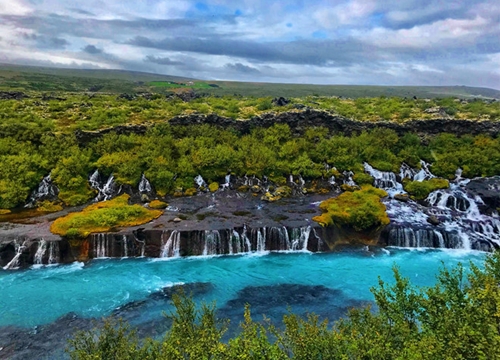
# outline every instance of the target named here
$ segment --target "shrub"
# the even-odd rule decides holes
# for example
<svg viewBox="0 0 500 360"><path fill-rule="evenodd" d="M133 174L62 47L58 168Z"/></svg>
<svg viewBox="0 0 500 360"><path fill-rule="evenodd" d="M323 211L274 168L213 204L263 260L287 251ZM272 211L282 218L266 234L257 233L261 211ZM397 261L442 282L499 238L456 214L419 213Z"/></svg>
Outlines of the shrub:
<svg viewBox="0 0 500 360"><path fill-rule="evenodd" d="M429 180L419 181L403 181L404 189L417 200L423 200L432 192L439 189L445 189L449 187L449 183L448 180L439 178L433 178Z"/></svg>
<svg viewBox="0 0 500 360"><path fill-rule="evenodd" d="M319 216L313 217L313 220L324 226L341 226L345 225L353 228L357 231L361 231L387 225L390 221L387 214L385 205L381 202L381 198L387 196L387 193L383 190L375 188L369 185L365 185L359 190L344 193L335 198L333 198L323 201L319 206L324 213Z"/></svg>
<svg viewBox="0 0 500 360"><path fill-rule="evenodd" d="M165 209L168 205L168 204L162 201L158 200L152 200L149 204L149 208L154 209Z"/></svg>

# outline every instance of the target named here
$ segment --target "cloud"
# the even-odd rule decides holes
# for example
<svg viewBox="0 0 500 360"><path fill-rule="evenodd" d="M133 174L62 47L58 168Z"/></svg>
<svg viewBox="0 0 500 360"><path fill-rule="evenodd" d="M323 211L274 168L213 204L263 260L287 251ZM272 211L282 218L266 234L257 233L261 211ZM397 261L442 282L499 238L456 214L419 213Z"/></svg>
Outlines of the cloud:
<svg viewBox="0 0 500 360"><path fill-rule="evenodd" d="M0 0L0 60L4 62L23 62L111 68L156 72L197 78L235 80L252 78L257 81L406 85L413 84L464 84L499 88L500 48L500 6L497 0L478 0L443 2L428 0L341 0L333 2L328 0L291 0L286 2L275 0L205 0L201 2L193 0L150 0L125 6L117 0L71 0L71 6L58 0Z"/></svg>
<svg viewBox="0 0 500 360"><path fill-rule="evenodd" d="M97 46L91 45L87 45L81 50L84 51L84 52L92 55L101 54L103 53L103 50L96 47Z"/></svg>
<svg viewBox="0 0 500 360"><path fill-rule="evenodd" d="M244 74L254 75L261 74L261 72L257 69L253 67L245 65L241 63L235 63L233 64L227 64L226 63L225 68L231 71L233 71Z"/></svg>
<svg viewBox="0 0 500 360"><path fill-rule="evenodd" d="M174 66L177 65L181 65L184 63L177 61L171 60L170 58L166 57L156 57L152 55L148 55L144 60L146 62L148 62L160 65L170 65Z"/></svg>

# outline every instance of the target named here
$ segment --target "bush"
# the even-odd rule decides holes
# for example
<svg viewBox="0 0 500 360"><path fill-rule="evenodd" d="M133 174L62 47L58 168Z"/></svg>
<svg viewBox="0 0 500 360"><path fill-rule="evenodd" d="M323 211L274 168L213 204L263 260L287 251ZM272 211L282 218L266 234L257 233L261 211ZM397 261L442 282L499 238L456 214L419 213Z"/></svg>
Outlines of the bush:
<svg viewBox="0 0 500 360"><path fill-rule="evenodd" d="M432 192L439 189L445 189L449 187L449 183L447 179L433 178L429 180L419 181L403 181L404 189L417 200L423 200Z"/></svg>

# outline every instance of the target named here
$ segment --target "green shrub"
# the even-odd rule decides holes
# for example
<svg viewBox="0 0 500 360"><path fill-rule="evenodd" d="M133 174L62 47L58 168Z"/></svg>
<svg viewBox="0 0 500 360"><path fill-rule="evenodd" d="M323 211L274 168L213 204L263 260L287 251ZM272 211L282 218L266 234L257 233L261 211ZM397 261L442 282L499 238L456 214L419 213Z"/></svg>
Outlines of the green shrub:
<svg viewBox="0 0 500 360"><path fill-rule="evenodd" d="M449 187L449 183L448 180L437 178L433 178L429 180L419 181L403 181L404 189L413 197L418 200L423 200L432 192L439 189L445 189Z"/></svg>

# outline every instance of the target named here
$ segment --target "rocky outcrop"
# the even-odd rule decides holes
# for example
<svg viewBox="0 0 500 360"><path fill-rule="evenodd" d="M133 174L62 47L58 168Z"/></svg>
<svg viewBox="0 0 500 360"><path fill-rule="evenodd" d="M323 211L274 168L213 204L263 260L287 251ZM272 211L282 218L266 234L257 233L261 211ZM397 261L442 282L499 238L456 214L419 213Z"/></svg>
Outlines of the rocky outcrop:
<svg viewBox="0 0 500 360"><path fill-rule="evenodd" d="M295 135L303 134L309 127L327 127L332 134L342 134L349 135L376 128L384 128L393 130L400 135L411 132L421 135L435 135L441 133L451 133L458 136L483 134L496 137L500 130L500 123L491 121L478 121L453 119L449 118L422 120L410 120L404 123L399 123L382 121L376 122L367 122L354 120L322 111L307 108L302 111L298 111L279 113L266 113L248 120L236 120L213 114L206 115L200 114L183 115L175 117L169 120L169 125L180 126L207 124L227 128L232 128L242 134L247 134L254 128L262 127L266 128L278 124L288 124ZM98 131L89 131L77 130L75 134L79 142L84 144L107 133L128 134L132 133L143 134L147 131L147 126L141 125L132 125L130 126L119 126Z"/></svg>
<svg viewBox="0 0 500 360"><path fill-rule="evenodd" d="M22 92L14 91L0 91L0 100L21 100L25 98L29 98L29 96Z"/></svg>
<svg viewBox="0 0 500 360"><path fill-rule="evenodd" d="M475 196L479 196L482 200L483 204L479 204L478 206L481 212L490 216L493 212L497 212L500 207L500 176L493 176L495 177L483 178L479 178L471 180L466 186L467 191L468 191Z"/></svg>

